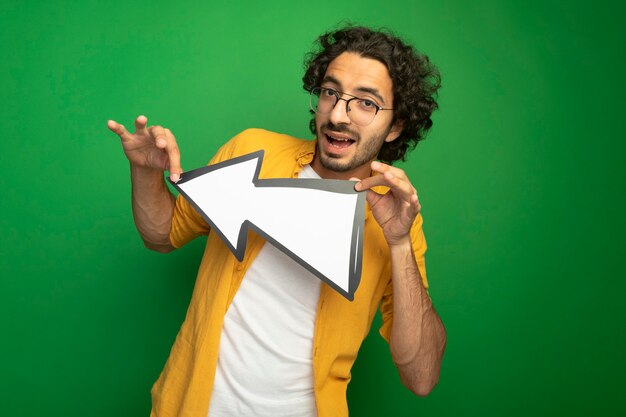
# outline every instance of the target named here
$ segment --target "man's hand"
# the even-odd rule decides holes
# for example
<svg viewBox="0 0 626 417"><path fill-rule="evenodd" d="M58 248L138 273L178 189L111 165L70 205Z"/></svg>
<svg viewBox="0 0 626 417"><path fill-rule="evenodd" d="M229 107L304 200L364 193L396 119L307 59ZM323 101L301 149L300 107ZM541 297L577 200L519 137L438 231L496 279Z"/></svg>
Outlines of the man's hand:
<svg viewBox="0 0 626 417"><path fill-rule="evenodd" d="M373 160L371 164L372 170L381 174L363 179L355 185L355 190L360 191L367 190L367 199L374 217L381 227L387 242L391 246L400 244L402 240L408 238L412 224L421 209L416 191L403 170ZM391 190L385 194L376 193L371 188L377 186L388 186Z"/></svg>
<svg viewBox="0 0 626 417"><path fill-rule="evenodd" d="M170 130L159 126L146 127L147 119L145 116L139 116L135 121L135 134L129 133L124 126L112 120L107 121L108 128L120 137L123 149L125 154L132 166L139 168L149 168L160 171L169 170L171 181L178 181L182 172L180 164L180 152L174 136Z"/></svg>
<svg viewBox="0 0 626 417"><path fill-rule="evenodd" d="M119 123L109 120L107 124L109 129L120 137L124 152L130 164L132 191L132 209L136 227L147 248L164 253L174 249L169 239L170 228L175 206L175 198L169 191L163 178L163 170L169 170L172 181L178 181L182 172L180 165L180 152L174 136L169 130L160 126L146 127L147 121L146 116L139 116L135 121L135 133L131 134Z"/></svg>

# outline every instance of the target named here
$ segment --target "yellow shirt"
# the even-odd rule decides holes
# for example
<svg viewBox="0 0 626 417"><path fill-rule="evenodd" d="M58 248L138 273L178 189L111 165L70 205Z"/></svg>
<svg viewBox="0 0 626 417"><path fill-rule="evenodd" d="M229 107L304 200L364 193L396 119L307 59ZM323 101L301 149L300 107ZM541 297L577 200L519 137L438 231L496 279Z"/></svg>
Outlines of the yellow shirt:
<svg viewBox="0 0 626 417"><path fill-rule="evenodd" d="M264 244L264 240L253 232L249 233L246 252L242 263L238 261L215 233L211 233L207 223L184 198L178 196L170 234L171 244L177 248L201 235L208 235L207 242L189 308L164 369L152 389L152 416L164 417L168 416L205 417L208 411L215 373L222 326L225 314L248 268ZM388 342L392 320L392 293L388 247L381 230L367 207L366 211L363 250L362 276L354 300L350 302L326 284L322 284L316 319L313 346L313 370L316 405L319 417L348 415L346 392L351 376L350 371L362 342L369 332L376 310L380 304L383 320L380 333ZM248 129L235 137L221 148L210 163L215 163L263 149L265 153L259 178L296 178L302 167L312 161L315 150L315 141L307 141L258 129ZM427 285L424 260L426 244L422 229L422 217L418 215L411 231L414 250L425 287Z"/></svg>

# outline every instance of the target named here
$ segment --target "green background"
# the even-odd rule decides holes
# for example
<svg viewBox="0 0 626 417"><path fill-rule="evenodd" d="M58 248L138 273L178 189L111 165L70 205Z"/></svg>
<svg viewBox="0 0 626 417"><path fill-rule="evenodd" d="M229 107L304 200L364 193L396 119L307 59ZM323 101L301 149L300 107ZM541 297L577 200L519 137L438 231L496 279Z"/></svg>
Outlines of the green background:
<svg viewBox="0 0 626 417"><path fill-rule="evenodd" d="M428 398L418 398L402 387L384 341L374 331L365 343L353 371L348 397L352 416L550 416L625 415L623 399L626 350L624 292L626 139L621 121L625 112L625 7L621 1L484 1L480 2L363 0L346 2L189 2L3 1L0 10L0 159L4 180L1 194L0 405L2 416L136 416L150 413L149 389L162 368L186 311L203 245L201 239L166 257L144 249L135 231L130 213L128 167L116 137L105 129L108 118L130 125L138 113L173 130L180 144L185 169L203 166L222 143L246 127L259 127L308 138L308 97L301 89L302 59L317 35L344 20L391 29L431 57L443 74L440 107L431 133L403 165L420 193L429 247L427 258L432 297L450 335L439 384Z"/></svg>

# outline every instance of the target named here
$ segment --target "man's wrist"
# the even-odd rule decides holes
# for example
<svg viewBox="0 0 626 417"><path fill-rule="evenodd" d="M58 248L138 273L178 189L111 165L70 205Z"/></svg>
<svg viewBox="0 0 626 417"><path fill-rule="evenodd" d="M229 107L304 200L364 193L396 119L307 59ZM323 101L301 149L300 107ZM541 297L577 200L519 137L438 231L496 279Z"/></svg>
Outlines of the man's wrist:
<svg viewBox="0 0 626 417"><path fill-rule="evenodd" d="M131 163L130 162L130 167L131 173L136 174L143 176L163 176L163 170L156 169L149 167L138 165Z"/></svg>
<svg viewBox="0 0 626 417"><path fill-rule="evenodd" d="M412 252L412 243L411 238L409 234L399 238L389 239L387 241L389 248L391 252L400 252L408 250Z"/></svg>
<svg viewBox="0 0 626 417"><path fill-rule="evenodd" d="M138 166L131 163L130 166L130 172L133 184L136 185L147 186L152 187L157 185L162 186L161 184L165 184L164 179L164 171L157 169L147 167L143 166Z"/></svg>

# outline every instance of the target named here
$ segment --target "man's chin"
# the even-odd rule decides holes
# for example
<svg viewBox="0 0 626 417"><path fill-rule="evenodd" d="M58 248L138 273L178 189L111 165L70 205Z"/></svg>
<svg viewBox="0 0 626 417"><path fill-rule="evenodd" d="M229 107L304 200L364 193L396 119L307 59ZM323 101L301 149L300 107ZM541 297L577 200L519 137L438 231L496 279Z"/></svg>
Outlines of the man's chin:
<svg viewBox="0 0 626 417"><path fill-rule="evenodd" d="M337 157L321 154L320 159L321 165L326 169L330 171L339 172L344 172L349 171L354 168L350 165L350 161L344 161L342 157Z"/></svg>

